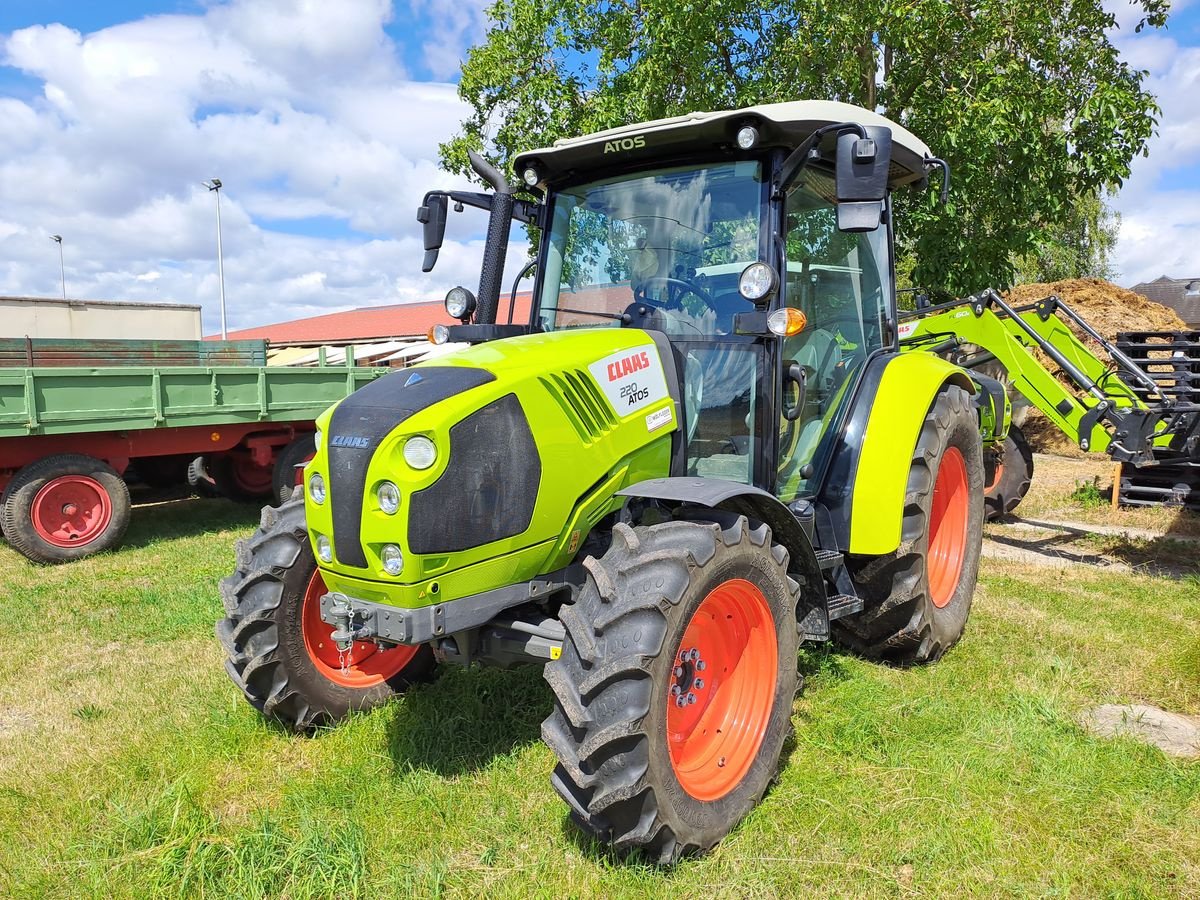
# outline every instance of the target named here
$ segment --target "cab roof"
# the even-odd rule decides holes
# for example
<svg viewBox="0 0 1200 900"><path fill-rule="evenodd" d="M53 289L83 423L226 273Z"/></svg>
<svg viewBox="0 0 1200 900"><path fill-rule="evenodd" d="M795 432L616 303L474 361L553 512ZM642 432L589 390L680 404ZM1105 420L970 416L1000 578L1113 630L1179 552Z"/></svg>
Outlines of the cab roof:
<svg viewBox="0 0 1200 900"><path fill-rule="evenodd" d="M924 160L932 155L927 145L906 129L882 115L854 105L832 101L805 100L752 106L731 111L699 112L615 128L575 138L560 139L551 147L519 153L512 163L518 175L532 163L543 171L543 182L552 182L608 166L642 164L657 159L701 151L706 147L733 149L736 132L746 123L756 124L760 132L759 147L795 147L822 125L846 122L891 128L893 156L889 182L893 187L925 177ZM836 138L831 134L824 138L831 147Z"/></svg>

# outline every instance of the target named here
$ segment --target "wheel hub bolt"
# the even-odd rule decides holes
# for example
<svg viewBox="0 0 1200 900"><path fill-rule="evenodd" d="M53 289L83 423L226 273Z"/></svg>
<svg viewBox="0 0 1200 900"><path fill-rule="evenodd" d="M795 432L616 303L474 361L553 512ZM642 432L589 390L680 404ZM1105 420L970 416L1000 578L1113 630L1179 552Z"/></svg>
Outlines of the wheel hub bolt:
<svg viewBox="0 0 1200 900"><path fill-rule="evenodd" d="M697 660L695 667L699 671L703 671L706 669L707 665L705 661L701 659Z"/></svg>
<svg viewBox="0 0 1200 900"><path fill-rule="evenodd" d="M676 666L673 670L673 675L678 678L683 676L684 671L681 666Z"/></svg>
<svg viewBox="0 0 1200 900"><path fill-rule="evenodd" d="M688 659L692 661L696 661L700 659L700 654L698 649L693 648L689 651L688 655Z"/></svg>
<svg viewBox="0 0 1200 900"><path fill-rule="evenodd" d="M671 686L671 694L677 697L681 694L682 690L680 685L676 684Z"/></svg>
<svg viewBox="0 0 1200 900"><path fill-rule="evenodd" d="M72 503L68 503L63 506L62 513L67 516L73 516L79 511L76 505Z"/></svg>
<svg viewBox="0 0 1200 900"><path fill-rule="evenodd" d="M687 705L687 701L685 697L679 696L676 700L677 707L683 708Z"/></svg>
<svg viewBox="0 0 1200 900"><path fill-rule="evenodd" d="M690 691L687 695L687 702L690 706L690 704L695 704L697 701L696 695Z"/></svg>
<svg viewBox="0 0 1200 900"><path fill-rule="evenodd" d="M719 758L717 763L718 767L724 767L726 764L726 757L723 756Z"/></svg>
<svg viewBox="0 0 1200 900"><path fill-rule="evenodd" d="M698 690L702 690L704 687L704 681L698 678L693 680L693 686Z"/></svg>

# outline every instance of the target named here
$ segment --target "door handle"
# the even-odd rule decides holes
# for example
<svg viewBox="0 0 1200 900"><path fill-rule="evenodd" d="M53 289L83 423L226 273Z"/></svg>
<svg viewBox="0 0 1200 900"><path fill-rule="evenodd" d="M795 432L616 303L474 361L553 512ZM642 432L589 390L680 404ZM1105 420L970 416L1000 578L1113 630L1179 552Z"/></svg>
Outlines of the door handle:
<svg viewBox="0 0 1200 900"><path fill-rule="evenodd" d="M798 363L792 362L787 367L784 378L784 386L790 383L796 385L797 391L796 403L792 407L784 406L784 418L788 421L796 421L801 415L806 401L807 377L805 367Z"/></svg>

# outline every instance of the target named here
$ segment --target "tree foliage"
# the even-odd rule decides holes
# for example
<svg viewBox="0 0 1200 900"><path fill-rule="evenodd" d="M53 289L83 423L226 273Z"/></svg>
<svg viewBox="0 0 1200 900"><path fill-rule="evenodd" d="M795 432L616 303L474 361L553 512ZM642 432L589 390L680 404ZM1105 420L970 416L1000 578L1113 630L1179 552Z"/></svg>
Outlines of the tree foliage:
<svg viewBox="0 0 1200 900"><path fill-rule="evenodd" d="M896 198L900 250L914 256L913 280L960 294L1013 280L1015 262L1054 242L1054 224L1069 216L1077 199L1120 185L1152 132L1158 107L1144 85L1146 73L1124 63L1108 36L1116 21L1099 0L869 0L859 3L806 0L498 0L489 10L491 27L484 42L469 52L458 92L473 107L460 135L441 147L445 164L465 173L467 147L479 148L502 165L517 151L545 145L557 138L697 110L712 110L794 99L836 99L878 110L918 135L951 164L954 177L950 204L939 208L934 191L904 192ZM1142 16L1138 28L1164 25L1169 0L1131 0Z"/></svg>
<svg viewBox="0 0 1200 900"><path fill-rule="evenodd" d="M1110 259L1118 237L1120 216L1109 208L1103 194L1097 191L1076 198L1059 218L1048 225L1035 250L1015 260L1015 280L1019 283L1056 281L1073 278L1111 278L1114 274Z"/></svg>

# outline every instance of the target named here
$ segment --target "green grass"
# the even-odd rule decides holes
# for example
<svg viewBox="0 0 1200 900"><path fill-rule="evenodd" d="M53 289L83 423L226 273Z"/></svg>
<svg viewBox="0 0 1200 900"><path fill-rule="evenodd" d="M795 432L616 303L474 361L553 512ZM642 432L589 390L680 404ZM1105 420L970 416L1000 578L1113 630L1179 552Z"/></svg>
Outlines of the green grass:
<svg viewBox="0 0 1200 900"><path fill-rule="evenodd" d="M578 836L548 782L552 758L537 734L551 701L537 669L451 671L399 701L309 739L292 737L260 719L227 681L211 626L220 612L215 583L232 565L232 542L253 527L257 513L225 502L195 500L137 510L125 550L63 567L39 568L0 548L0 579L11 625L0 661L0 896L98 897L669 896L1003 896L1152 897L1200 894L1200 764L1181 762L1135 742L1093 740L1075 725L1077 714L1095 703L1139 701L1200 715L1200 582L987 562L967 637L941 664L909 672L884 668L836 652L807 651L801 660L808 687L795 706L796 735L779 782L762 804L712 855L665 870L620 861Z"/></svg>

